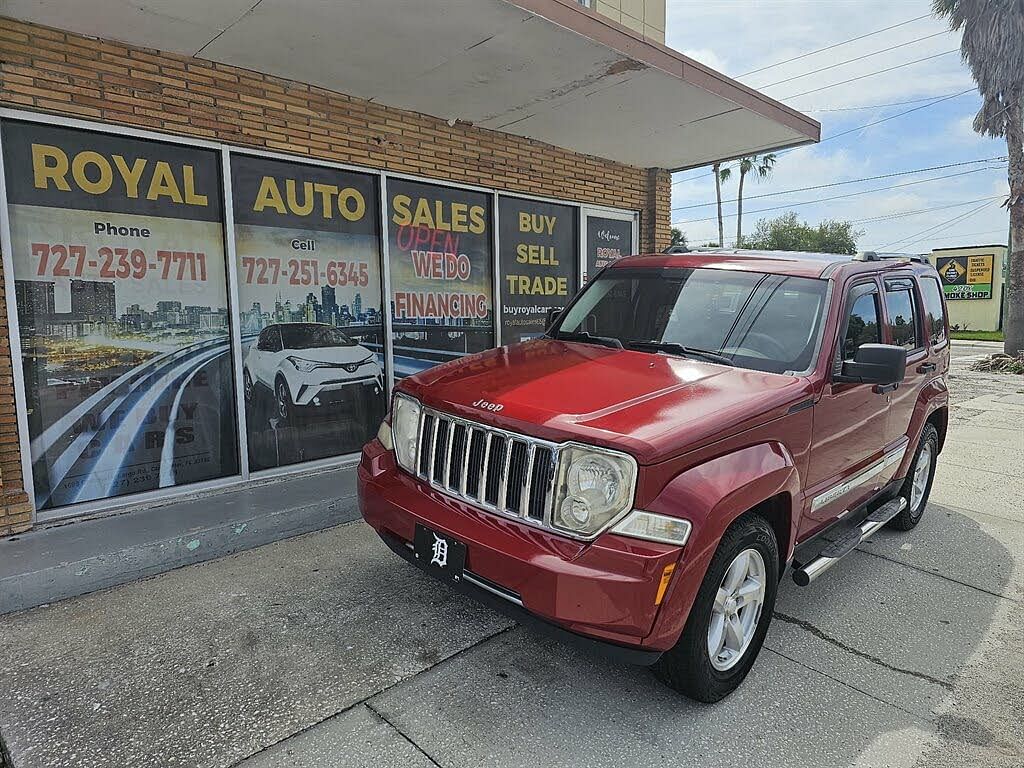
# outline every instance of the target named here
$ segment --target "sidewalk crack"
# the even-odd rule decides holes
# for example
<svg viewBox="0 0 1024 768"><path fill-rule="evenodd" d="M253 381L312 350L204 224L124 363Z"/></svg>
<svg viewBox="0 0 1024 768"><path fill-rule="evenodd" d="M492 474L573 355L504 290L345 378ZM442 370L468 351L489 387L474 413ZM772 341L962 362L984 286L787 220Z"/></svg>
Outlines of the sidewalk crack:
<svg viewBox="0 0 1024 768"><path fill-rule="evenodd" d="M886 706L893 708L910 716L920 722L930 724L930 721L919 714L881 698L867 691L817 668L800 661L766 645L763 647L770 652L795 664L807 670L818 674L840 685L850 689Z"/></svg>
<svg viewBox="0 0 1024 768"><path fill-rule="evenodd" d="M363 704L368 710L397 733L418 752L424 756L430 763L438 768L443 768L443 766L399 728L390 720L372 705L368 701Z"/></svg>
<svg viewBox="0 0 1024 768"><path fill-rule="evenodd" d="M920 672L895 666L878 657L850 646L824 632L809 622L775 611L774 617L783 622L797 626L826 642L840 649L866 660L875 665L896 673L907 675L937 685L948 691L953 690L953 682L944 680Z"/></svg>
<svg viewBox="0 0 1024 768"><path fill-rule="evenodd" d="M1020 603L1021 601L1011 597L968 583L959 580L936 571L929 570L897 559L892 558L876 552L864 549L860 547L855 550L858 553L867 555L881 559L891 563L906 567L919 572L936 577L967 588L1001 599L1007 600L1014 603Z"/></svg>
<svg viewBox="0 0 1024 768"><path fill-rule="evenodd" d="M372 699L385 693L395 687L411 680L418 676L456 659L478 647L503 635L517 628L518 623L513 623L469 645L410 675L401 678L371 693L364 698L349 705L307 726L299 728L293 732L261 747L252 753L241 758L230 764L229 768L242 768L247 761L256 756L269 750L274 747L309 731L362 705L375 712L368 702ZM1 764L0 768L7 768Z"/></svg>

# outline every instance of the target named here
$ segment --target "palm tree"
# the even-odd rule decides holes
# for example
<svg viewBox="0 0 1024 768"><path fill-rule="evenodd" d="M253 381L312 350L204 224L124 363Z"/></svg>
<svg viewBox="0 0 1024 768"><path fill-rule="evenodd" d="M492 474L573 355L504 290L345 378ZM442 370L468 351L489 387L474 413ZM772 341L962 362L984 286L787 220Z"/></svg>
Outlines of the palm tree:
<svg viewBox="0 0 1024 768"><path fill-rule="evenodd" d="M722 209L722 201L721 186L722 182L727 181L731 173L729 168L722 169L720 161L713 164L713 172L715 180L717 204L717 211L719 238L719 247L724 248L724 233Z"/></svg>
<svg viewBox="0 0 1024 768"><path fill-rule="evenodd" d="M757 180L765 180L770 176L777 158L774 152L762 155L753 155L741 158L739 162L739 179L737 199L737 226L736 247L742 247L742 212L744 180L748 174L754 173Z"/></svg>
<svg viewBox="0 0 1024 768"><path fill-rule="evenodd" d="M1024 349L1024 0L933 0L933 13L948 21L952 31L962 31L961 51L983 98L983 104L974 121L974 131L995 138L1004 137L1008 150L1008 176L1009 196L1005 204L1009 211L1010 227L1010 242L1004 314L1004 351L1013 356Z"/></svg>

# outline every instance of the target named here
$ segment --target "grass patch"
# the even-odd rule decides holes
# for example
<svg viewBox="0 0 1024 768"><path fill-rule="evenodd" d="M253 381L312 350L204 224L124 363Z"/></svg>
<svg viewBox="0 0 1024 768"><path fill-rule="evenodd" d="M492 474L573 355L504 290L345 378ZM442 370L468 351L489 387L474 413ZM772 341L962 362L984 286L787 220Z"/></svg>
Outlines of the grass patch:
<svg viewBox="0 0 1024 768"><path fill-rule="evenodd" d="M1004 341L1004 333L1001 331L975 331L965 330L961 331L951 330L950 335L952 339L959 340L984 341L996 341L1000 342Z"/></svg>

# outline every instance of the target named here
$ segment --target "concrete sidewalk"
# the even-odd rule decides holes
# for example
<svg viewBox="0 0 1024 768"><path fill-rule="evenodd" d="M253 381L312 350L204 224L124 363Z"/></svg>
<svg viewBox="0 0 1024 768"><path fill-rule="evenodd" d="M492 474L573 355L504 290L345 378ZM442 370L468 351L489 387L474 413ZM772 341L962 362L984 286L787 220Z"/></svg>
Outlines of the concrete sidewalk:
<svg viewBox="0 0 1024 768"><path fill-rule="evenodd" d="M929 509L919 528L907 534L883 530L819 582L802 589L785 580L765 650L742 689L716 706L696 706L665 689L643 669L612 665L532 634L471 601L456 596L394 557L359 521L0 619L0 728L17 768L191 766L375 766L613 766L675 763L708 766L1013 766L1024 761L1024 378L967 371L971 357L961 357L951 377L955 406Z"/></svg>

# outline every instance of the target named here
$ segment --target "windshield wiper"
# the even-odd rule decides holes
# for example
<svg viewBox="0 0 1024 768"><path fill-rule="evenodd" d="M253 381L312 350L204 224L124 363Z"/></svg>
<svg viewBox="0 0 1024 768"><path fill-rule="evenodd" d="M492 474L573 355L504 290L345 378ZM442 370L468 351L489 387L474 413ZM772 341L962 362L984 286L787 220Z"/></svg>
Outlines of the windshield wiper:
<svg viewBox="0 0 1024 768"><path fill-rule="evenodd" d="M579 331L571 332L559 331L552 337L559 340L576 341L595 344L617 349L622 349L623 345L619 339L612 337L593 335L586 331Z"/></svg>
<svg viewBox="0 0 1024 768"><path fill-rule="evenodd" d="M729 366L735 366L734 362L726 356L713 351L687 346L672 342L664 342L639 340L628 342L628 347L641 350L659 351L679 355L693 357Z"/></svg>

